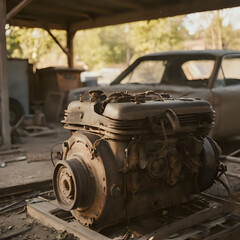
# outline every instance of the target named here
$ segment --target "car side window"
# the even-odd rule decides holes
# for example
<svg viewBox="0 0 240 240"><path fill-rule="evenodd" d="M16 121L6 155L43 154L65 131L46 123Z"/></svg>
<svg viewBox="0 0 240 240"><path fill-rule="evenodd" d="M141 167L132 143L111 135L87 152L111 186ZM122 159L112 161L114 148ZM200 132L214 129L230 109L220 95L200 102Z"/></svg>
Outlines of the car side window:
<svg viewBox="0 0 240 240"><path fill-rule="evenodd" d="M221 87L226 86L239 85L240 83L240 56L238 55L230 54L232 55L228 55L222 59L221 68L220 66L219 72L217 78L215 82L215 87Z"/></svg>
<svg viewBox="0 0 240 240"><path fill-rule="evenodd" d="M182 64L182 69L187 78L188 81L192 81L209 79L212 73L214 65L214 60L189 60Z"/></svg>
<svg viewBox="0 0 240 240"><path fill-rule="evenodd" d="M206 87L209 79L212 74L215 62L215 60L209 59L192 59L194 60L189 60L184 62L181 66L181 68L184 73L186 77L186 79L185 84L186 84L192 87Z"/></svg>

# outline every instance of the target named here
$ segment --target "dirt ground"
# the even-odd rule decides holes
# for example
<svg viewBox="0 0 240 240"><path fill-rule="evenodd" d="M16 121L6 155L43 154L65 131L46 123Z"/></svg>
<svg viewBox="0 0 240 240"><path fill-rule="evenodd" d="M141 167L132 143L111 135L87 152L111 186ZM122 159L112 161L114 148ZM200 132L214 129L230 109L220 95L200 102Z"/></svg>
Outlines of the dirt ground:
<svg viewBox="0 0 240 240"><path fill-rule="evenodd" d="M59 232L55 230L42 225L36 221L32 218L28 216L26 212L20 213L17 212L8 214L5 215L0 217L0 239L17 239L28 240L26 239L33 240L37 239L40 240L53 240L57 239L62 240L72 240L77 239L72 235L65 232ZM20 234L14 237L6 238L7 234L11 234L16 231L25 228L29 228L30 230L25 233Z"/></svg>
<svg viewBox="0 0 240 240"><path fill-rule="evenodd" d="M6 163L5 166L0 168L0 189L13 186L22 184L26 184L37 181L42 181L47 180L52 178L52 173L54 168L52 163L50 155L52 146L57 143L61 143L69 137L69 132L63 128L61 124L57 125L53 125L51 129L54 129L55 133L47 136L35 137L22 137L21 140L25 143L21 144L13 145L13 149L18 147L24 151L21 153L4 155L0 156L0 163L6 162L11 159L18 157L26 157L25 161L18 161L14 162ZM60 145L55 147L62 147Z"/></svg>
<svg viewBox="0 0 240 240"><path fill-rule="evenodd" d="M65 130L61 124L57 125L52 125L51 128L54 129L55 133L48 136L34 137L21 137L22 144L13 145L13 149L18 147L24 151L16 154L10 154L1 156L0 163L2 163L18 156L26 156L26 160L8 163L6 163L4 167L0 167L0 189L6 189L9 187L14 187L19 185L33 183L37 181L39 182L52 179L52 173L54 168L50 158L51 147L57 143L61 143L69 137L69 132ZM38 223L33 219L27 215L25 201L19 204L15 210L2 213L3 208L11 204L22 200L31 198L38 195L39 191L34 193L23 194L10 197L0 197L0 239L38 239L42 240L53 239L74 239L74 237L63 232L63 233L58 232L53 229L48 228ZM15 237L6 238L7 234L11 234L19 230L23 230L28 228L27 233L19 234Z"/></svg>
<svg viewBox="0 0 240 240"><path fill-rule="evenodd" d="M61 239L61 234L54 230L55 229L50 229L40 224L39 224L33 219L27 216L27 214L24 210L24 212L17 212L6 214L5 215L0 217L0 238L6 234L12 233L17 230L26 228L27 227L31 228L31 230L25 233L19 235L15 237L11 237L10 239L40 239L42 240L47 239L51 240L56 239Z"/></svg>
<svg viewBox="0 0 240 240"><path fill-rule="evenodd" d="M53 127L56 131L55 135L41 137L29 138L25 138L25 143L20 146L25 150L26 160L18 162L9 163L4 167L0 169L0 189L9 186L14 186L18 184L22 184L49 179L53 178L52 177L53 166L50 160L50 156L51 146L56 143L61 142L69 137L69 134L60 124ZM60 232L45 226L35 220L27 214L25 200L37 197L40 192L32 192L10 197L0 197L0 239L36 239L42 240L59 239L64 240L76 239L74 236L65 232ZM234 194L234 201L240 202L240 188L239 179L235 178L229 177L229 182L231 186L231 189ZM211 189L206 192L222 197L226 197L227 193L220 183L216 183ZM240 174L240 164L227 163L228 171ZM8 234L12 234L17 232L16 236L8 238ZM7 207L14 203L18 203L16 207ZM27 232L19 233L18 233L21 229Z"/></svg>

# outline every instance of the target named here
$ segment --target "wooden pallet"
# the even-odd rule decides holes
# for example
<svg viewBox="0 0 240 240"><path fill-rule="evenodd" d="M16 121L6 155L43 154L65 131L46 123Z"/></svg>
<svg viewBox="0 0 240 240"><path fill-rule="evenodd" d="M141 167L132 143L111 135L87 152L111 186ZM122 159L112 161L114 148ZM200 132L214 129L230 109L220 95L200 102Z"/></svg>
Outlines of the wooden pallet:
<svg viewBox="0 0 240 240"><path fill-rule="evenodd" d="M160 239L183 240L196 237L197 236L202 236L198 239L214 240L215 239L239 239L240 229L240 213L239 208L240 204L229 201L222 202L222 200L216 199L209 197L209 201L211 201L210 207L197 211L179 220L171 220L161 225L160 229L143 234L136 235L133 239L144 240L156 240ZM72 215L69 212L63 211L59 206L55 199L54 201L45 201L38 203L29 204L27 208L29 215L41 222L43 224L61 231L66 231L82 240L108 240L115 239L116 236L121 236L118 234L110 234L106 236L84 226L73 219ZM125 239L124 236L128 236L126 232L118 239ZM220 229L219 231L215 231L216 228ZM227 224L228 221L232 224ZM115 225L115 230L118 229Z"/></svg>
<svg viewBox="0 0 240 240"><path fill-rule="evenodd" d="M61 216L65 215L64 218L68 218L68 212L66 212L60 209L59 205L57 204L56 200L48 202L48 201L39 202L41 203L29 204L27 207L28 214L39 221L43 224L50 227L54 228L57 230L62 231L66 231L81 239L82 240L110 240L110 238L108 238L86 227L75 221L71 222L64 220L59 216Z"/></svg>

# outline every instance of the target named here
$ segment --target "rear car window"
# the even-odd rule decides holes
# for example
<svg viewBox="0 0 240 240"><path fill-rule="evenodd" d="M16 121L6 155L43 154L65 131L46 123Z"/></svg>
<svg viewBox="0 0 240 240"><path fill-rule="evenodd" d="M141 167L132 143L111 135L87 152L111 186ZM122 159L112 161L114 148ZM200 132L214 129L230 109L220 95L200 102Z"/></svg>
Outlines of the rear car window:
<svg viewBox="0 0 240 240"><path fill-rule="evenodd" d="M223 72L225 77L225 78L229 78L240 79L240 58L225 58L222 63Z"/></svg>
<svg viewBox="0 0 240 240"><path fill-rule="evenodd" d="M215 87L220 87L227 86L236 85L240 84L240 56L238 55L229 55L225 57L224 57L222 61L221 67L218 74L217 79L215 83Z"/></svg>
<svg viewBox="0 0 240 240"><path fill-rule="evenodd" d="M215 61L213 60L192 60L184 62L181 67L188 81L196 80L204 80L209 79L213 71Z"/></svg>

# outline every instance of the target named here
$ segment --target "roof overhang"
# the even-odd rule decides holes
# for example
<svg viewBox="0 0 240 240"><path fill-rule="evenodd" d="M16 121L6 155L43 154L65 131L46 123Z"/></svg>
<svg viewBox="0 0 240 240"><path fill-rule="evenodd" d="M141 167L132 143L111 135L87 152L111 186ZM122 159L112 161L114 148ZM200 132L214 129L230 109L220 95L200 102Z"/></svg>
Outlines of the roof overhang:
<svg viewBox="0 0 240 240"><path fill-rule="evenodd" d="M12 25L24 27L35 27L49 29L60 29L73 31L92 28L143 20L147 20L160 18L211 10L240 6L240 0L156 0L75 0L7 0L7 10L9 18L8 23Z"/></svg>

